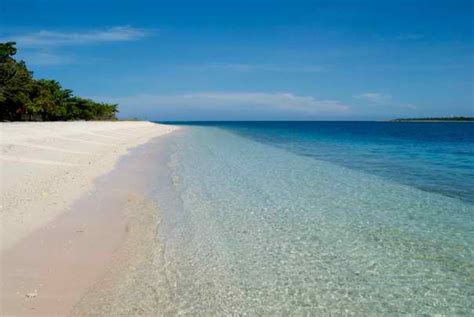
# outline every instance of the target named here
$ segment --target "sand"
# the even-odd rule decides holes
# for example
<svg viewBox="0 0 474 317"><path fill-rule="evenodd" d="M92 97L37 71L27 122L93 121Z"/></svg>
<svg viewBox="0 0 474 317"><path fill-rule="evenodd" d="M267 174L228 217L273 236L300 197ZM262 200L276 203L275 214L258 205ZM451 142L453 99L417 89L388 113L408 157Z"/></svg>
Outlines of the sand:
<svg viewBox="0 0 474 317"><path fill-rule="evenodd" d="M130 218L124 217L125 211L136 200L149 205L137 192L136 181L127 188L116 186L127 184L137 171L130 170L121 172L117 168L117 162L124 159L130 150L146 143L155 138L176 131L178 127L144 122L50 122L44 123L0 123L2 152L0 156L1 166L1 252L2 288L0 313L8 315L66 315L86 291L104 272L123 243L130 229ZM116 173L114 184L108 175ZM139 169L143 175L147 172ZM139 161L135 166L140 167Z"/></svg>
<svg viewBox="0 0 474 317"><path fill-rule="evenodd" d="M119 158L131 148L147 142L152 138L169 133L177 128L173 126L160 125L149 122L43 122L39 123L0 123L1 147L1 194L2 198L1 213L1 250L7 249L30 233L44 225L69 208L72 202L92 189L93 180L111 170Z"/></svg>

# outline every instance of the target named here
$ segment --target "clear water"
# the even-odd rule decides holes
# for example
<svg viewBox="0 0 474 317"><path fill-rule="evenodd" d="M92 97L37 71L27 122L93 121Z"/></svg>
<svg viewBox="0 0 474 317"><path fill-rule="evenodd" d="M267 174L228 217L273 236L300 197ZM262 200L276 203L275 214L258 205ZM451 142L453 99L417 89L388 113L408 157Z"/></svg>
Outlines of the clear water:
<svg viewBox="0 0 474 317"><path fill-rule="evenodd" d="M221 123L188 126L168 140L170 188L157 197L163 211L158 237L163 246L169 295L168 311L193 314L332 314L474 314L474 223L473 174L474 124L312 123Z"/></svg>

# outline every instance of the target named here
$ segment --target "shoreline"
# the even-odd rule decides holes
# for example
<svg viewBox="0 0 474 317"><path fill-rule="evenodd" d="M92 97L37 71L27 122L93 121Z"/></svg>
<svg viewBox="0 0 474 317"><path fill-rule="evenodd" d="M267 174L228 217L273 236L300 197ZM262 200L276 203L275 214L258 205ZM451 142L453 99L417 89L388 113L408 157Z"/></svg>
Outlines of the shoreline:
<svg viewBox="0 0 474 317"><path fill-rule="evenodd" d="M347 166L326 159L340 153L346 158L359 158L357 143L353 144L349 155L333 146L325 149L318 138L308 139L308 132L295 138L295 126L289 126L281 136L293 137L295 143L283 148L278 138L271 142L274 132L262 125L256 134L242 135L231 130L212 127L184 127L164 137L156 137L133 149L119 160L111 172L94 180L93 191L76 201L71 209L18 243L6 256L2 271L14 273L10 280L3 278L2 293L11 296L2 298L0 311L13 315L131 316L139 315L298 314L443 313L467 313L473 308L466 292L473 271L470 229L472 204L435 190L428 191L364 169L357 165ZM410 154L414 146L398 147L406 135L417 141L409 129L401 135L382 124L375 124L383 130L362 148L366 154L386 131L396 138L388 145L396 145L402 154ZM456 140L465 133L460 129L443 126L444 132L435 139L445 145L442 134ZM437 154L421 146L415 149L439 162ZM467 156L462 142L456 147L459 159ZM303 154L292 146L309 139ZM384 167L398 174L400 169L384 160ZM325 156L323 160L309 155L315 151ZM345 134L339 145L353 137ZM451 148L442 147L444 153L454 153ZM356 135L360 126L349 129ZM381 154L394 155L390 148ZM419 145L432 144L428 139Z"/></svg>
<svg viewBox="0 0 474 317"><path fill-rule="evenodd" d="M145 196L147 183L152 176L142 164L147 158L147 145L164 135L174 132L180 128L145 122L103 124L102 123L72 123L14 123L15 127L2 127L2 252L0 257L2 274L1 299L1 313L8 315L61 315L68 314L88 289L102 276L112 263L119 263L128 257L121 251L130 239L140 240L143 235L150 235L150 230L142 230L143 225L152 223L152 215L158 216L157 210ZM31 200L15 200L15 190L22 189ZM33 132L38 125L42 125L40 133L29 135L26 130ZM15 130L24 132L14 137L10 137ZM34 188L40 194L28 196ZM52 192L56 195L41 195L43 191ZM49 136L63 129L62 135ZM72 176L69 178L58 178L60 174ZM140 230L133 230L141 222ZM18 177L11 181L16 172Z"/></svg>
<svg viewBox="0 0 474 317"><path fill-rule="evenodd" d="M1 145L2 151L0 155L1 169L1 191L2 203L0 217L2 228L0 239L0 252L8 249L30 233L40 228L71 207L71 203L93 189L93 180L111 171L120 158L128 153L129 149L145 143L155 137L166 134L180 128L173 126L162 125L149 122L15 122L0 124Z"/></svg>
<svg viewBox="0 0 474 317"><path fill-rule="evenodd" d="M400 119L402 120L389 120L386 122L401 123L411 123L409 122L418 123L445 123L449 122L456 123L474 123L474 120L406 120Z"/></svg>
<svg viewBox="0 0 474 317"><path fill-rule="evenodd" d="M167 242L161 238L166 226L165 222L166 214L175 212L174 208L166 203L168 192L172 185L170 170L170 160L173 152L170 140L178 133L182 133L182 129L173 133L167 138L156 138L136 149L134 155L126 158L116 171L106 181L120 187L120 192L127 192L127 202L123 206L123 214L127 222L125 240L115 252L104 274L100 276L75 305L72 311L73 316L123 316L177 314L176 307L169 304L174 302L173 262L166 250ZM106 190L112 186L104 186Z"/></svg>

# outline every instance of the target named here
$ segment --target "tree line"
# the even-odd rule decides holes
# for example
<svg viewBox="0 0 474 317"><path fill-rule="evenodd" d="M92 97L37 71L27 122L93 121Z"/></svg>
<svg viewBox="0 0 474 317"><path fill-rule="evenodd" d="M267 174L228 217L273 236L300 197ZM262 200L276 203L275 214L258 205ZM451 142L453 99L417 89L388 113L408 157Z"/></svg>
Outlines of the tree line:
<svg viewBox="0 0 474 317"><path fill-rule="evenodd" d="M400 122L421 121L474 121L474 117L457 116L453 116L451 117L430 117L410 118L404 118L394 119L390 121L396 122Z"/></svg>
<svg viewBox="0 0 474 317"><path fill-rule="evenodd" d="M118 111L116 104L99 103L92 100L74 96L72 90L64 89L56 80L36 79L33 78L33 73L28 70L24 61L18 61L13 58L17 51L15 42L0 43L0 121L36 121L81 120L111 120L116 119L116 115Z"/></svg>

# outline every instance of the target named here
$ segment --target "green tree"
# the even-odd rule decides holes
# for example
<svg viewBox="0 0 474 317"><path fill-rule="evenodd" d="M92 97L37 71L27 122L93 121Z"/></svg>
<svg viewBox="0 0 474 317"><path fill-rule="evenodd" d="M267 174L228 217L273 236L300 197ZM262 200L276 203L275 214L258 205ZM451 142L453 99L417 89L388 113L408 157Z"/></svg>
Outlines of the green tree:
<svg viewBox="0 0 474 317"><path fill-rule="evenodd" d="M67 105L72 95L72 90L63 89L57 81L40 79L42 80L36 80L33 86L32 95L32 103L27 109L28 112L34 114L40 114L43 119L48 120L63 120L67 115Z"/></svg>
<svg viewBox="0 0 474 317"><path fill-rule="evenodd" d="M32 73L28 71L24 62L17 62L12 57L16 52L13 41L4 44L0 44L0 115L2 119L14 120L18 120L27 112L27 108L31 105L30 93L32 89L33 82Z"/></svg>
<svg viewBox="0 0 474 317"><path fill-rule="evenodd" d="M14 42L9 42L5 43L0 43L0 62L3 62L10 58L16 54L17 50L15 47L16 43Z"/></svg>
<svg viewBox="0 0 474 317"><path fill-rule="evenodd" d="M59 82L45 79L35 80L23 61L18 62L13 57L17 52L14 41L6 43L0 43L0 120L111 120L115 119L118 111L116 104L97 103L95 101L74 96L71 90L62 88Z"/></svg>

